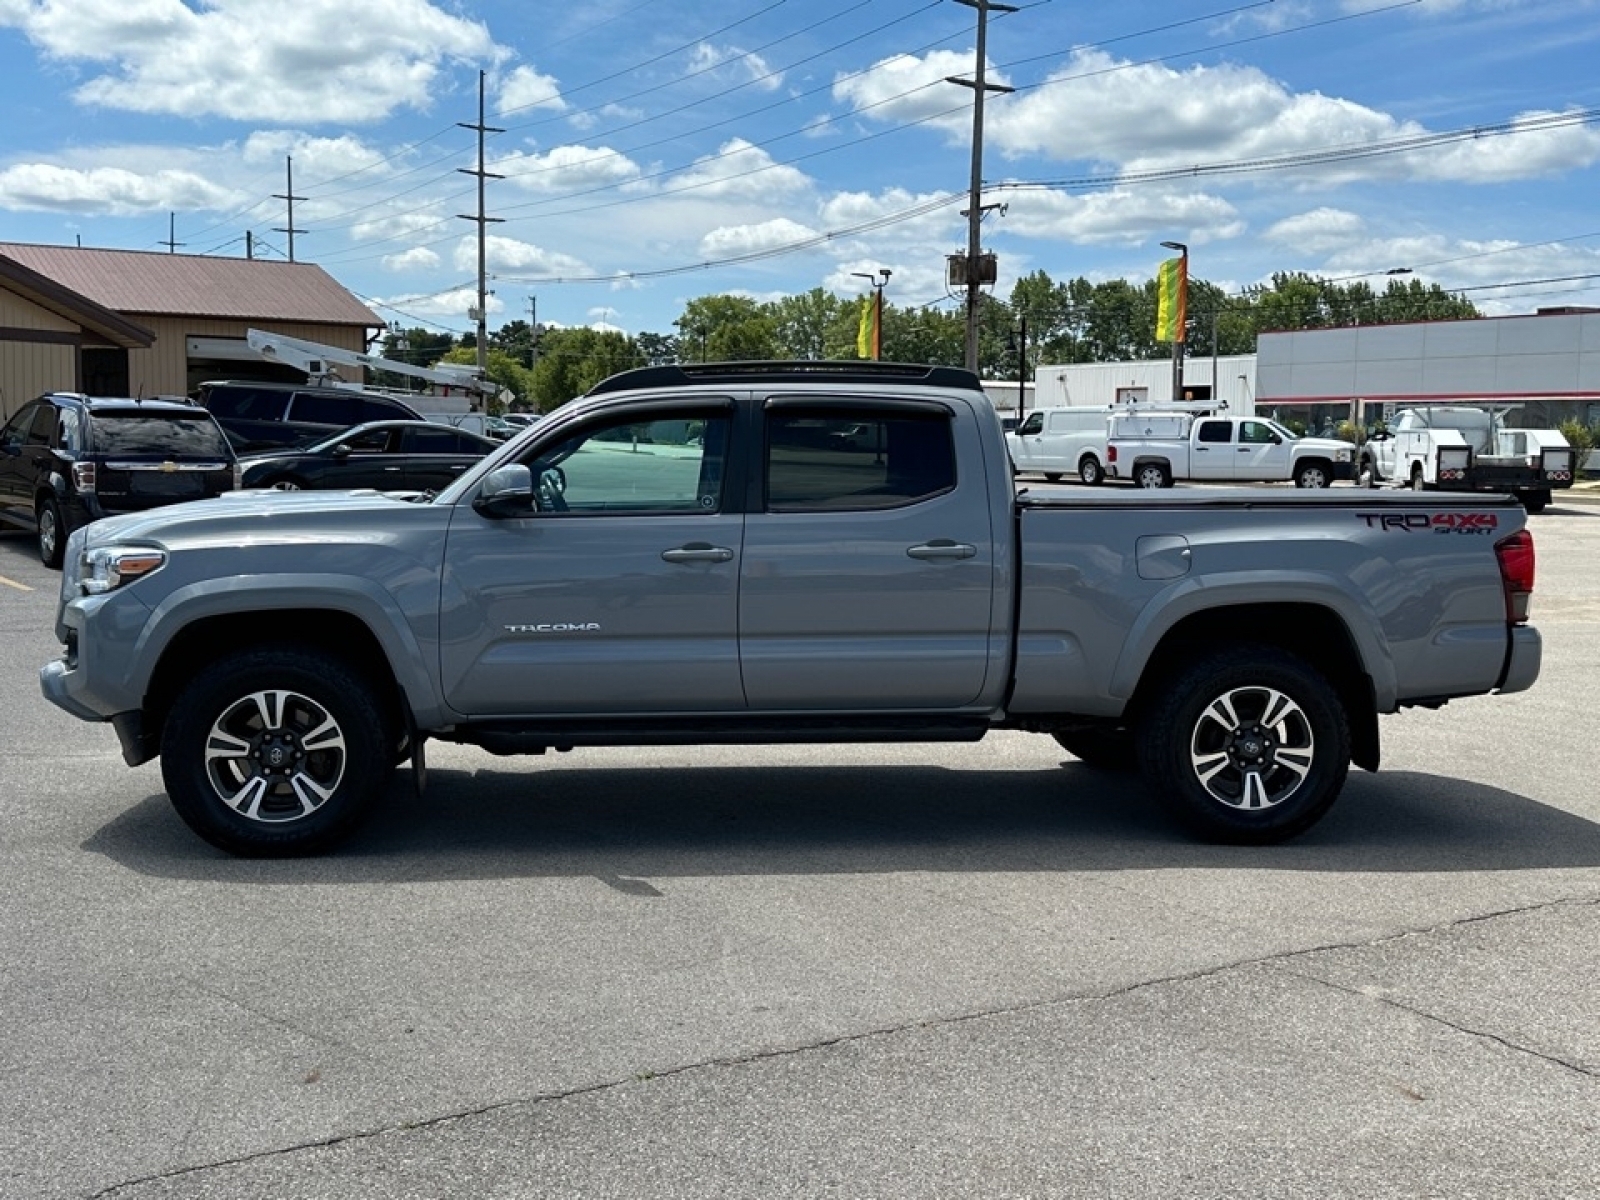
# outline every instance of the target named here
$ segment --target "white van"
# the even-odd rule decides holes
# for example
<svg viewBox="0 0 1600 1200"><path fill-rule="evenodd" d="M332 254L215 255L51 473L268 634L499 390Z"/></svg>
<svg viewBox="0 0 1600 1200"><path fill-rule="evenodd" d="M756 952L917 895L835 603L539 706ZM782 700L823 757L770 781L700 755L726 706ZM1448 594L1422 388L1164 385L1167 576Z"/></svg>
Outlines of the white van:
<svg viewBox="0 0 1600 1200"><path fill-rule="evenodd" d="M1053 483L1070 474L1090 485L1099 484L1105 478L1106 446L1111 407L1083 407L1042 408L1030 413L1015 431L1006 435L1015 473L1041 473Z"/></svg>

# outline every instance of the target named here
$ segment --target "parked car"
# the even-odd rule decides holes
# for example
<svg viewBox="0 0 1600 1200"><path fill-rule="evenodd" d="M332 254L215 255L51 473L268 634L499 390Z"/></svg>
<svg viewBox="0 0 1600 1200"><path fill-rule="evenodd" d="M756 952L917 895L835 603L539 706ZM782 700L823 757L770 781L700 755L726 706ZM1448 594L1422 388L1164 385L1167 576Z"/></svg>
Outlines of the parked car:
<svg viewBox="0 0 1600 1200"><path fill-rule="evenodd" d="M385 490L439 491L500 443L473 433L428 421L383 421L356 426L302 447L241 456L242 487L263 487L284 490L374 488Z"/></svg>
<svg viewBox="0 0 1600 1200"><path fill-rule="evenodd" d="M1373 433L1362 450L1358 478L1375 488L1385 482L1418 490L1507 491L1517 496L1531 513L1542 512L1552 500L1552 490L1570 488L1576 476L1576 453L1560 429L1512 428L1505 423L1511 409L1488 406L1443 405L1399 411L1391 425Z"/></svg>
<svg viewBox="0 0 1600 1200"><path fill-rule="evenodd" d="M409 403L394 396L352 388L321 387L260 381L214 381L201 384L198 402L212 414L240 453L306 444L360 424L386 420L421 420L424 416Z"/></svg>
<svg viewBox="0 0 1600 1200"><path fill-rule="evenodd" d="M106 515L139 511L174 502L212 496L239 486L237 458L223 431L206 410L182 400L142 400L130 398L98 398L76 393L48 393L24 405L0 430L0 520L36 532L40 558L49 567L60 567L67 537L74 529Z"/></svg>

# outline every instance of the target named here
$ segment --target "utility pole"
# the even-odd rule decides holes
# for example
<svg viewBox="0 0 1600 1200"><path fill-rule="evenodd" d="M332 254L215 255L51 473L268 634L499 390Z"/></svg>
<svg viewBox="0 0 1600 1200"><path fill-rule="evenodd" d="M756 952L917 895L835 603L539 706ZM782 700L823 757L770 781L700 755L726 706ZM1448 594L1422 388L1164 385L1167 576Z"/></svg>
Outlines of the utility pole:
<svg viewBox="0 0 1600 1200"><path fill-rule="evenodd" d="M287 187L286 194L274 194L273 198L284 199L287 203L288 228L274 227L273 231L287 234L288 243L288 258L291 263L296 261L294 240L296 233L303 233L308 231L296 229L294 219L294 203L297 199L302 200L307 198L295 196L292 179L292 156L286 156L286 171Z"/></svg>
<svg viewBox="0 0 1600 1200"><path fill-rule="evenodd" d="M966 293L965 366L975 372L978 364L978 328L981 282L979 266L980 250L980 227L984 208L981 203L983 125L984 99L987 91L1012 92L1014 88L986 83L986 40L988 15L991 11L1016 12L1016 6L997 3L992 0L956 0L977 10L975 79L969 81L958 77L947 77L947 81L972 89L974 94L973 127L968 206L964 214L968 217L968 241L965 271Z"/></svg>
<svg viewBox="0 0 1600 1200"><path fill-rule="evenodd" d="M477 215L458 214L459 218L475 222L477 226L477 304L473 314L476 322L477 364L480 376L487 372L487 358L486 303L487 298L486 241L486 228L489 223L500 223L503 219L487 217L485 210L485 183L488 178L500 179L504 176L487 172L485 168L485 134L500 133L504 129L488 127L485 123L485 72L480 69L478 92L478 119L476 124L457 123L459 127L475 130L477 134L477 169L458 168L458 172L477 176Z"/></svg>
<svg viewBox="0 0 1600 1200"><path fill-rule="evenodd" d="M246 255L248 260L254 260L254 240L253 231L247 230L246 235Z"/></svg>
<svg viewBox="0 0 1600 1200"><path fill-rule="evenodd" d="M175 213L169 213L169 239L164 242L158 243L169 247L169 254L175 253L175 249L186 244L175 242Z"/></svg>
<svg viewBox="0 0 1600 1200"><path fill-rule="evenodd" d="M530 335L529 366L530 370L536 365L538 358L538 350L539 334L536 313L537 309L536 300L536 295L530 294L528 298Z"/></svg>

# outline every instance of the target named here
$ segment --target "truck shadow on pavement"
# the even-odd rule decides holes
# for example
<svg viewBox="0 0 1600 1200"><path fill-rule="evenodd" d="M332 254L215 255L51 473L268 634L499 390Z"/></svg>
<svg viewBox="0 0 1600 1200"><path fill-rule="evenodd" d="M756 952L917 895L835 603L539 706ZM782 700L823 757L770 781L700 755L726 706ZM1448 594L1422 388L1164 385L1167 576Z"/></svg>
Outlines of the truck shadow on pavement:
<svg viewBox="0 0 1600 1200"><path fill-rule="evenodd" d="M1277 847L1210 846L1187 838L1135 776L1099 772L1069 759L1055 770L953 771L939 767L591 768L446 770L431 772L426 796L417 798L407 777L398 775L387 799L364 828L332 854L308 859L236 860L204 844L181 824L163 795L150 796L102 827L82 845L141 874L190 880L317 883L589 876L650 895L649 878L843 873L1105 871L1208 867L1381 873L1543 869L1600 866L1600 824L1501 789L1423 773L1353 774L1329 816L1302 838Z"/></svg>

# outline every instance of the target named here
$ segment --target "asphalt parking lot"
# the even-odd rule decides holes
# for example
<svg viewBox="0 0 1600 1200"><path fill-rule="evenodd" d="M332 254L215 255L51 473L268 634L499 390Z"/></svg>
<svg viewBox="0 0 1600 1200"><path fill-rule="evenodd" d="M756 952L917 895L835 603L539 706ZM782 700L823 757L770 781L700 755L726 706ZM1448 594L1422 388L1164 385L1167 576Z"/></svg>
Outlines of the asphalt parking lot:
<svg viewBox="0 0 1600 1200"><path fill-rule="evenodd" d="M168 809L156 764L126 769L111 731L78 723L39 698L35 672L58 649L50 627L56 582L21 534L0 533L0 1197L228 1198L841 1197L1574 1197L1595 1195L1600 1162L1600 493L1563 497L1532 522L1540 559L1533 618L1545 638L1544 674L1532 691L1384 718L1384 770L1353 775L1332 815L1296 843L1260 850L1189 843L1133 780L1086 769L1041 737L1004 733L975 746L637 749L511 760L436 744L425 798L397 783L389 808L339 855L307 861L234 861L198 842Z"/></svg>

